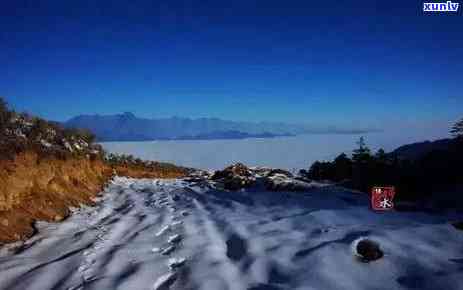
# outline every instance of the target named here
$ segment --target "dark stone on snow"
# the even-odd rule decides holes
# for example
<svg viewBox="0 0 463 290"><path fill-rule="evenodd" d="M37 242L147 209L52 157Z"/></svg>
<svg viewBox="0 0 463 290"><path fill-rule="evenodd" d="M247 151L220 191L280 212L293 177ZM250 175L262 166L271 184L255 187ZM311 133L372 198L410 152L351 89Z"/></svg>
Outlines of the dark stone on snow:
<svg viewBox="0 0 463 290"><path fill-rule="evenodd" d="M228 167L223 170L216 171L211 178L213 180L217 180L225 178L230 178L234 176L237 176L250 177L251 175L249 168L244 165L240 163L235 164Z"/></svg>
<svg viewBox="0 0 463 290"><path fill-rule="evenodd" d="M455 227L455 228L459 230L463 230L463 222L455 222L451 224Z"/></svg>
<svg viewBox="0 0 463 290"><path fill-rule="evenodd" d="M362 262L368 262L380 259L384 255L378 243L370 240L368 239L363 239L357 243L356 250L356 251Z"/></svg>
<svg viewBox="0 0 463 290"><path fill-rule="evenodd" d="M216 171L211 178L211 179L222 183L224 189L231 190L238 190L244 188L249 187L253 185L255 181L249 168L244 165L240 163L236 164L228 167L221 171Z"/></svg>

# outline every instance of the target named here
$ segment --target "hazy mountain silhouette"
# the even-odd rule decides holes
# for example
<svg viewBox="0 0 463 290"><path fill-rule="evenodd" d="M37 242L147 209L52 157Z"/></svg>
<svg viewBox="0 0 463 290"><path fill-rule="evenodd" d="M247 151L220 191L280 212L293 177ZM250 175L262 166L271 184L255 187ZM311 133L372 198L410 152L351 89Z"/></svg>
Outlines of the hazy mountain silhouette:
<svg viewBox="0 0 463 290"><path fill-rule="evenodd" d="M231 130L229 131L218 131L191 136L182 136L177 139L186 140L203 140L226 139L236 139L257 138L271 138L285 136L295 136L292 134L275 134L267 132L260 134L251 134L239 131Z"/></svg>
<svg viewBox="0 0 463 290"><path fill-rule="evenodd" d="M329 127L325 128L317 128L304 125L266 122L253 123L251 122L239 122L217 119L219 118L203 118L193 119L176 117L157 119L138 118L133 113L128 112L115 115L81 115L73 118L64 123L65 126L70 127L85 128L91 130L97 137L98 141L134 141L155 140L178 139L239 139L255 137L266 138L281 136L295 135L307 133L325 133L348 134L366 133L372 131L368 129L341 129Z"/></svg>

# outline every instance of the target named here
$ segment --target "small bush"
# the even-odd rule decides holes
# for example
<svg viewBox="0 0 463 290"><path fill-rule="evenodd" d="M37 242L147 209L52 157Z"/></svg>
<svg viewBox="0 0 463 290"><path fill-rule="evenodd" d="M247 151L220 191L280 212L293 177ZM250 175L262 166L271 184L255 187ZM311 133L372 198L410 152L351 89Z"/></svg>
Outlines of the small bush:
<svg viewBox="0 0 463 290"><path fill-rule="evenodd" d="M89 144L93 143L96 139L94 134L88 130L86 129L71 128L68 128L64 129L64 136L65 138L70 140L81 139L88 143Z"/></svg>
<svg viewBox="0 0 463 290"><path fill-rule="evenodd" d="M45 158L53 156L54 158L65 159L72 155L78 157L82 157L87 156L94 159L98 158L102 158L103 151L100 145L93 144L95 137L90 131L83 129L72 129L64 128L60 123L52 122L37 117L33 117L26 113L18 114L9 109L5 101L0 97L0 158L5 159L11 159L18 153L30 150L38 153L41 158Z"/></svg>
<svg viewBox="0 0 463 290"><path fill-rule="evenodd" d="M8 127L10 120L13 114L13 112L8 109L8 106L6 102L3 98L0 97L0 135L4 134L5 129Z"/></svg>

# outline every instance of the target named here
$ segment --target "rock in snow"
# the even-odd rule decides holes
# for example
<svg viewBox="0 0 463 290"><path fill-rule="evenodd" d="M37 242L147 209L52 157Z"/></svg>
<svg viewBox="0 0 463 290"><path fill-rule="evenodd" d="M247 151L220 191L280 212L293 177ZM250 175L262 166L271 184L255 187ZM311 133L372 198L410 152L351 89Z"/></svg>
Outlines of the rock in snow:
<svg viewBox="0 0 463 290"><path fill-rule="evenodd" d="M376 260L377 260L383 257L383 253L378 243L368 239L360 239L356 244L356 252L357 254L363 262L370 262Z"/></svg>
<svg viewBox="0 0 463 290"><path fill-rule="evenodd" d="M212 175L211 179L217 181L222 185L224 189L231 190L236 190L252 186L255 181L253 174L248 167L240 163L238 163L228 167L221 171L217 171Z"/></svg>
<svg viewBox="0 0 463 290"><path fill-rule="evenodd" d="M257 181L261 180L267 190L274 191L303 191L312 189L314 185L297 176L296 177L291 173L285 170L262 167L257 167L249 168L240 163L237 163L228 167L223 170L215 172L210 178L210 180L215 181L219 188L223 188L227 190L235 191L252 187L258 183ZM198 183L197 179L191 179L187 178L186 181L193 180Z"/></svg>
<svg viewBox="0 0 463 290"><path fill-rule="evenodd" d="M463 222L455 222L451 224L455 227L455 228L459 230L463 230Z"/></svg>

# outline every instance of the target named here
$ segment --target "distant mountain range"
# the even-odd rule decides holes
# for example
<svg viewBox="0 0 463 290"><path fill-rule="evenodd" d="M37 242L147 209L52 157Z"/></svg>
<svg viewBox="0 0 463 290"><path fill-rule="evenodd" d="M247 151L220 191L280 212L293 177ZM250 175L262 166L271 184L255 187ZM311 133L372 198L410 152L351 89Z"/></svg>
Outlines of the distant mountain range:
<svg viewBox="0 0 463 290"><path fill-rule="evenodd" d="M264 122L255 123L249 122L239 122L223 120L216 118L201 118L195 119L175 117L170 118L156 119L138 118L133 113L125 112L127 113L112 115L82 115L72 118L63 124L67 127L86 128L94 133L99 141L136 141L159 140L190 140L223 139L268 138L283 136L290 136L308 133L356 134L367 133L375 130L367 129L342 129L331 127L321 128L311 127L304 125Z"/></svg>
<svg viewBox="0 0 463 290"><path fill-rule="evenodd" d="M231 130L229 131L215 131L210 133L206 133L193 136L182 136L176 139L185 140L206 140L229 139L236 139L257 138L270 138L288 136L294 136L294 134L275 134L267 132L260 134L251 134L239 131Z"/></svg>

